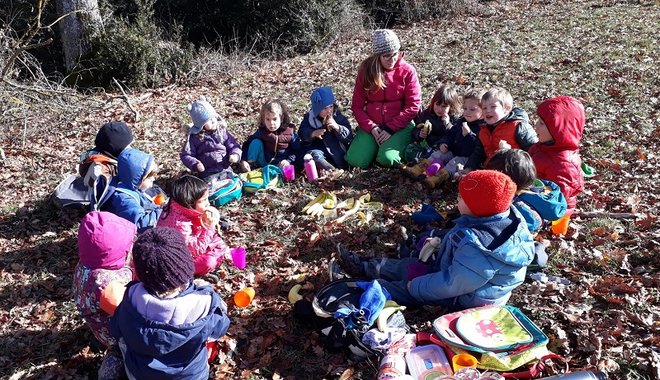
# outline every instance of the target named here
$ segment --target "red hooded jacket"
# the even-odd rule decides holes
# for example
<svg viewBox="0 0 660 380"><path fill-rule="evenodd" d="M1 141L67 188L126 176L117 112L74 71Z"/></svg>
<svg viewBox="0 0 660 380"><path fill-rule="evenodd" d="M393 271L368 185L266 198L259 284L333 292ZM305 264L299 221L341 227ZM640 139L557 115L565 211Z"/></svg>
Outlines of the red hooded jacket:
<svg viewBox="0 0 660 380"><path fill-rule="evenodd" d="M569 213L575 208L577 195L582 192L584 185L584 178L581 168L581 158L579 154L579 148L585 124L585 112L582 103L576 99L568 96L560 96L543 101L537 108L537 113L546 125L553 139L552 141L543 143L539 142L533 145L528 151L535 164L538 178L549 180L558 184L567 201Z"/></svg>

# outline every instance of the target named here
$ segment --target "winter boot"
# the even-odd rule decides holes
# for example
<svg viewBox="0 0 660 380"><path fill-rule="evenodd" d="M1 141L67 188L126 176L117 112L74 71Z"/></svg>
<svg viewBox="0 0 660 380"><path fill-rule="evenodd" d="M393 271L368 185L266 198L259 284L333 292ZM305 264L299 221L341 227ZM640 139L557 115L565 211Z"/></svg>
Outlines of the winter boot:
<svg viewBox="0 0 660 380"><path fill-rule="evenodd" d="M413 166L403 166L402 168L405 174L410 178L414 180L416 180L425 173L425 170L428 165L428 163L423 160L423 161Z"/></svg>
<svg viewBox="0 0 660 380"><path fill-rule="evenodd" d="M436 175L432 176L428 176L423 182L426 188L430 190L434 189L438 185L443 183L448 180L450 176L447 170L443 169L441 169Z"/></svg>

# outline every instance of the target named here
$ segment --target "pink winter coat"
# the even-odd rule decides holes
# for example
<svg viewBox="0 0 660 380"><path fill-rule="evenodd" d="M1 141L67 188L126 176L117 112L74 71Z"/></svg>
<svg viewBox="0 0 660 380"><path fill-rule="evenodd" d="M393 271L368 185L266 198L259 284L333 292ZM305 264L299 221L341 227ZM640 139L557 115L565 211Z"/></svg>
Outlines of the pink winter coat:
<svg viewBox="0 0 660 380"><path fill-rule="evenodd" d="M528 152L532 158L536 167L538 178L549 180L558 184L567 201L569 213L575 208L577 195L582 192L584 184L584 177L581 168L582 161L579 152L579 148L585 124L585 113L583 105L577 99L567 96L560 96L543 101L537 108L537 113L546 125L554 141L543 143L539 142L531 146Z"/></svg>
<svg viewBox="0 0 660 380"><path fill-rule="evenodd" d="M208 273L217 267L220 263L222 259L228 251L228 247L218 234L215 228L202 225L202 213L193 209L187 208L170 199L169 206L169 212L165 210L157 224L160 227L170 227L180 231L185 239L188 248L195 262L195 275L202 275Z"/></svg>
<svg viewBox="0 0 660 380"><path fill-rule="evenodd" d="M79 257L79 262L76 267L73 280L73 291L77 309L98 340L107 346L114 345L116 341L109 331L109 315L100 308L101 293L110 282L117 281L128 283L133 279L133 271L126 264L126 257L132 246L137 229L135 224L111 213L94 211L87 214L81 222L78 235Z"/></svg>
<svg viewBox="0 0 660 380"><path fill-rule="evenodd" d="M415 68L403 60L403 53L401 53L397 62L392 70L385 72L386 88L369 91L364 89L364 73L359 71L355 84L352 100L352 113L360 128L369 134L376 125L385 126L393 132L403 129L408 125L419 112L421 104L421 89Z"/></svg>

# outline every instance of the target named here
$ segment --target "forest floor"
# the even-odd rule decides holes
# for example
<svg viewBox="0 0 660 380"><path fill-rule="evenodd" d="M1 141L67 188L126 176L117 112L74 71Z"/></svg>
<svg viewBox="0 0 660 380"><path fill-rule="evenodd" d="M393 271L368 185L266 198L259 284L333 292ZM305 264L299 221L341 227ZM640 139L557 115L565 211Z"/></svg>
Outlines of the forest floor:
<svg viewBox="0 0 660 380"><path fill-rule="evenodd" d="M550 338L549 348L567 358L570 370L597 369L607 371L612 379L660 379L660 286L659 172L660 130L657 26L660 22L660 7L653 2L623 1L526 1L480 3L489 11L452 19L429 20L397 29L407 61L417 67L425 103L440 83L453 83L461 89L498 85L511 90L516 104L534 116L536 103L554 95L570 95L583 100L588 115L581 155L597 174L588 179L566 237L548 235L550 259L545 272L568 280L569 285L529 280L515 290L510 303L522 309ZM27 114L23 123L1 126L0 143L7 157L0 163L0 374L1 379L69 379L95 378L103 353L76 311L71 289L72 273L77 261L77 229L82 212L53 208L48 196L67 173L74 173L79 154L92 146L95 133L104 122L116 117L128 121L136 136L133 146L154 154L161 166L161 182L184 171L177 155L184 140L180 125L188 121L184 106L204 94L229 123L229 130L242 142L254 129L259 107L267 98L278 97L287 102L296 125L308 107L308 96L316 86L333 85L337 99L350 116L350 99L358 63L369 54L369 31L358 31L333 43L326 52L276 61L253 59L223 62L225 74L212 74L204 82L128 93L132 106L141 113L138 121L125 102L108 100L110 95L92 94L81 104L92 104L71 120L61 121L55 108L51 113ZM426 202L447 213L455 206L456 184L430 193L394 169L347 170L343 175L310 183L300 178L275 191L245 197L220 209L235 223L223 236L229 245L248 247L248 267L241 272L226 262L218 271L217 290L228 303L232 324L224 341L223 363L211 366L214 379L374 379L378 366L375 361L353 364L340 353L329 353L320 346L318 333L295 321L286 293L298 281L303 285L302 295L308 299L328 280L326 266L337 242L366 256L394 255L402 226L417 232L409 216ZM341 199L368 194L385 207L372 212L370 222L359 226L357 217L339 223L331 219L316 219L301 212L304 205L323 190L331 191ZM419 331L430 331L435 310L423 308L404 312L409 323ZM256 287L256 297L251 306L239 310L230 302L235 291L246 285Z"/></svg>

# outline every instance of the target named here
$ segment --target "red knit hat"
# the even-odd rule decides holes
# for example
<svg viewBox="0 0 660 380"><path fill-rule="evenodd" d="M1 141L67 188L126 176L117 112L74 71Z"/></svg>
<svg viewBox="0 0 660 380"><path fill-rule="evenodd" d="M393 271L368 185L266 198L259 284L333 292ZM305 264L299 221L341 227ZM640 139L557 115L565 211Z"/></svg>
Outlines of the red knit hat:
<svg viewBox="0 0 660 380"><path fill-rule="evenodd" d="M459 188L459 192L465 203L470 210L475 216L484 217L491 216L503 212L509 208L515 194L516 189L516 185L506 174L492 170L477 170L469 173L460 181Z"/></svg>

